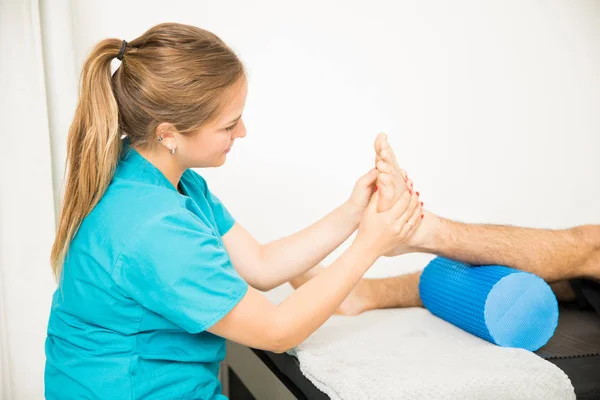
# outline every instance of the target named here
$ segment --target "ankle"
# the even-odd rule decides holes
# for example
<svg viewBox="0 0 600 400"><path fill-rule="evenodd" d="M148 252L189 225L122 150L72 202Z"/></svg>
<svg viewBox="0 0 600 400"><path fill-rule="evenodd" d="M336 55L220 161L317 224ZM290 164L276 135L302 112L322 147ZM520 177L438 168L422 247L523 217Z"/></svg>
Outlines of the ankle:
<svg viewBox="0 0 600 400"><path fill-rule="evenodd" d="M409 244L409 248L407 252L431 252L439 249L448 230L448 221L431 212L424 210L424 216L422 222Z"/></svg>
<svg viewBox="0 0 600 400"><path fill-rule="evenodd" d="M355 288L356 302L356 310L360 313L376 309L378 308L376 301L376 296L374 284L374 280L372 279L363 278Z"/></svg>
<svg viewBox="0 0 600 400"><path fill-rule="evenodd" d="M338 308L337 313L344 316L355 316L367 311L378 308L375 299L376 297L372 285L372 280L363 278L357 284L350 294Z"/></svg>

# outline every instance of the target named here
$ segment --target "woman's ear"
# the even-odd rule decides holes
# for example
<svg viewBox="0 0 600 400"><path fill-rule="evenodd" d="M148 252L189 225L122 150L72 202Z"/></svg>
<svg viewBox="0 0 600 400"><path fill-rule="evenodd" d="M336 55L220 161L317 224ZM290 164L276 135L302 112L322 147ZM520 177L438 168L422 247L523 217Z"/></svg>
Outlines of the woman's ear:
<svg viewBox="0 0 600 400"><path fill-rule="evenodd" d="M177 131L173 124L164 122L158 125L155 131L155 136L157 141L163 141L166 139L173 139L174 137L174 132L178 132Z"/></svg>
<svg viewBox="0 0 600 400"><path fill-rule="evenodd" d="M177 144L175 134L177 131L173 124L169 123L161 123L156 127L155 133L156 141L165 147L173 154L177 147Z"/></svg>

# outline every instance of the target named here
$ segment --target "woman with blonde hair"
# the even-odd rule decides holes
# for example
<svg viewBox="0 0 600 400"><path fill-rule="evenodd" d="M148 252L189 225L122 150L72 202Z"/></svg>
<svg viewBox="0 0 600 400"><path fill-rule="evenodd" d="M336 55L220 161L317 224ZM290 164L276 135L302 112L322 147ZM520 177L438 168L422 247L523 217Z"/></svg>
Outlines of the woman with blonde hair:
<svg viewBox="0 0 600 400"><path fill-rule="evenodd" d="M375 188L379 172L374 169L358 180L348 201L308 228L282 239L261 245L235 221L194 168L222 166L235 140L247 136L242 117L247 91L244 67L233 51L211 32L195 27L172 23L155 26L131 42L114 39L100 41L83 66L79 102L68 136L68 169L63 203L51 260L59 285L53 297L46 347L45 391L48 399L104 398L109 399L210 399L223 397L217 376L219 363L224 357L226 339L257 348L281 353L303 341L332 315L375 260L408 240L423 213L416 194L406 191L388 212L378 212ZM352 245L326 270L303 285L279 305L273 305L261 294L311 269L358 229ZM121 59L120 67L111 75L111 60Z"/></svg>

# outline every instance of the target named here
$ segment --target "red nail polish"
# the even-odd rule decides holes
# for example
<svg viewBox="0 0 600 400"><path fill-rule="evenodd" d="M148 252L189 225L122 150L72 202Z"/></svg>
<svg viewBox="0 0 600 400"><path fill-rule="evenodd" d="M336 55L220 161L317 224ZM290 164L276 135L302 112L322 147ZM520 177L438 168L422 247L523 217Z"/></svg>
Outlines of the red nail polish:
<svg viewBox="0 0 600 400"><path fill-rule="evenodd" d="M422 220L424 218L424 214L422 214L421 217Z"/></svg>
<svg viewBox="0 0 600 400"><path fill-rule="evenodd" d="M421 206L425 205L423 204L425 203L421 202Z"/></svg>
<svg viewBox="0 0 600 400"><path fill-rule="evenodd" d="M416 194L418 196L421 194L417 191Z"/></svg>

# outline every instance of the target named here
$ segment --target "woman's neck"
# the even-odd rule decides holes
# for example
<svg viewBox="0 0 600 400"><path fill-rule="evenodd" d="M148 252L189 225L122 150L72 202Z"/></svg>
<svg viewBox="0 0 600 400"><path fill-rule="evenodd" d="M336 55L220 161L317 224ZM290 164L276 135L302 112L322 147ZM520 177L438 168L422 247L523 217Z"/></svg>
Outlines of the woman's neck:
<svg viewBox="0 0 600 400"><path fill-rule="evenodd" d="M186 169L178 164L176 158L167 151L153 151L142 149L136 149L140 155L162 172L165 177L166 177L176 190L178 190L178 184L183 174Z"/></svg>

